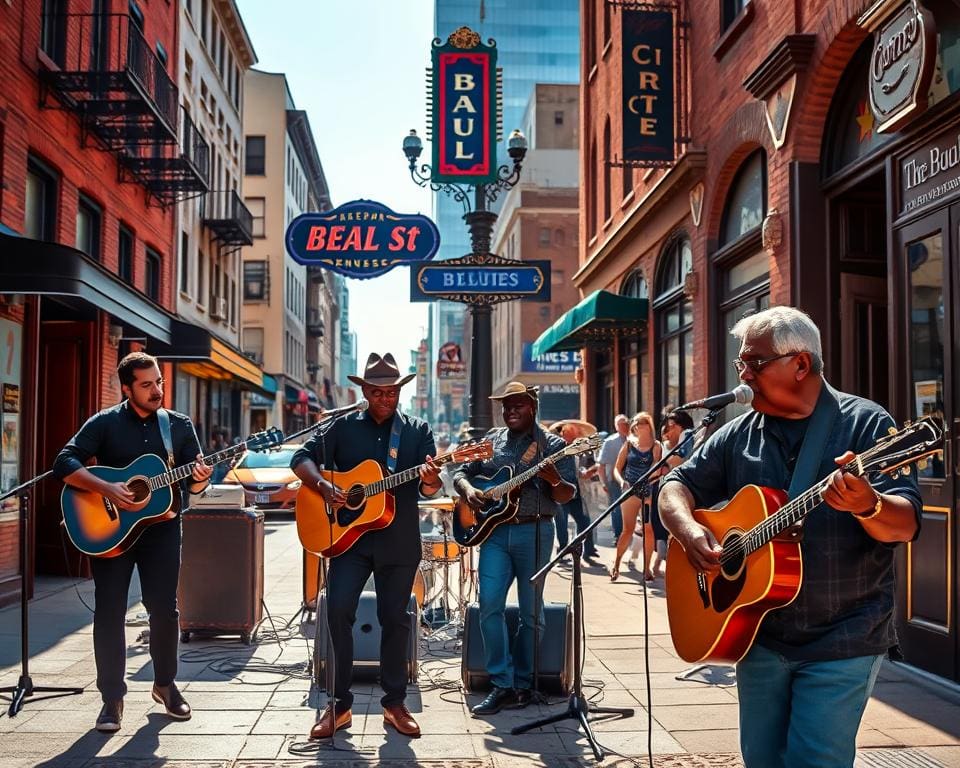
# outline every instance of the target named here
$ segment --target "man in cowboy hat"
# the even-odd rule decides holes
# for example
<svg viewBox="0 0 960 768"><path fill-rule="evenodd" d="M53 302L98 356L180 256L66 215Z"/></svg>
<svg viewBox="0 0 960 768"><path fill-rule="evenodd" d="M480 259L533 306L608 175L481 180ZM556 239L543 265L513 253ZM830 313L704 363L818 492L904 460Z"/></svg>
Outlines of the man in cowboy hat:
<svg viewBox="0 0 960 768"><path fill-rule="evenodd" d="M494 714L502 709L527 706L531 699L534 622L542 633L545 622L541 603L535 617L536 593L529 579L547 560L551 551L554 532L552 521L558 505L568 502L576 493L576 474L572 458L567 457L540 470L536 478L522 486L518 514L511 520L498 525L481 545L478 565L480 624L486 667L493 687L489 695L470 711L477 716ZM494 444L493 458L463 465L454 478L454 487L472 507L481 505L480 491L469 482L478 475L490 476L504 466L511 466L518 474L564 448L563 439L544 430L536 421L538 398L536 389L516 381L508 383L502 393L490 398L501 401L505 428L492 429L486 437ZM504 613L507 594L515 577L517 583L519 622L515 642L509 643ZM546 522L538 537L538 519Z"/></svg>
<svg viewBox="0 0 960 768"><path fill-rule="evenodd" d="M391 491L395 502L396 517L387 528L366 532L345 552L331 559L327 583L327 607L330 635L335 655L333 697L309 734L312 739L330 738L337 730L351 726L352 719L353 626L360 595L371 573L375 579L378 615L382 629L380 668L384 722L406 736L420 737L420 727L405 706L409 634L412 630L407 607L421 556L417 485L408 482ZM336 420L324 436L315 435L294 454L290 465L303 483L318 490L328 504L342 504L347 500L343 490L323 479L318 466L346 472L368 458L377 460L392 473L427 463L420 471L419 493L433 497L442 487L437 467L431 463L436 450L432 431L425 422L398 412L400 388L414 377L414 373L402 376L392 355L369 355L363 376L347 377L359 386L369 404L367 410Z"/></svg>

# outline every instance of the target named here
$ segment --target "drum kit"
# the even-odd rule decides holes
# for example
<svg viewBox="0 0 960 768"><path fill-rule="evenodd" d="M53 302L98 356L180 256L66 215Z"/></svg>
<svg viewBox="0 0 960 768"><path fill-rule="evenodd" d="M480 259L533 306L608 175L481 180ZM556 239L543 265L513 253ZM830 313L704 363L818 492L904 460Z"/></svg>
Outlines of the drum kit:
<svg viewBox="0 0 960 768"><path fill-rule="evenodd" d="M422 552L422 558L418 574L418 582L422 579L424 586L423 600L420 605L424 622L433 632L442 627L457 623L462 626L468 604L475 598L477 579L472 549L460 546L452 536L452 515L456 500L448 497L420 500Z"/></svg>

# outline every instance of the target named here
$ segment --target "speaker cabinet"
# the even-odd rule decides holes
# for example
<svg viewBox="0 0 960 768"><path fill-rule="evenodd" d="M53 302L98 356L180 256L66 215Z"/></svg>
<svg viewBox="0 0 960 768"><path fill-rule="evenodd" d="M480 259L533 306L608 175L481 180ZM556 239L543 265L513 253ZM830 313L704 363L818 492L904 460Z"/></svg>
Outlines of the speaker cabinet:
<svg viewBox="0 0 960 768"><path fill-rule="evenodd" d="M564 695L568 693L572 682L573 662L573 636L572 615L567 603L544 603L545 627L540 636L539 671L540 691ZM483 643L480 631L479 604L473 603L468 606L463 642L461 668L462 679L465 689L472 692L490 690L490 680L485 667ZM516 636L518 623L518 604L508 604L505 610L508 636L511 640Z"/></svg>
<svg viewBox="0 0 960 768"><path fill-rule="evenodd" d="M186 509L182 514L182 541L181 568L178 588L181 640L188 643L193 632L217 635L238 634L245 644L251 643L251 633L262 619L264 551L264 514L251 508L243 509L206 507Z"/></svg>

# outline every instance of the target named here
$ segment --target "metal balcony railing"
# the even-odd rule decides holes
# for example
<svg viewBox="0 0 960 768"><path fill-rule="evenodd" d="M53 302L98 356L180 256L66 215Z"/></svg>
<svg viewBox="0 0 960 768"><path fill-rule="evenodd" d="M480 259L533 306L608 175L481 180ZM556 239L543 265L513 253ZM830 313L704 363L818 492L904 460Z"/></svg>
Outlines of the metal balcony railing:
<svg viewBox="0 0 960 768"><path fill-rule="evenodd" d="M213 231L217 240L227 245L253 245L253 216L236 191L232 190L210 191L204 196L202 206L202 224Z"/></svg>
<svg viewBox="0 0 960 768"><path fill-rule="evenodd" d="M164 204L205 193L209 187L209 147L185 110L182 114L181 144L162 145L154 147L141 147L120 153L121 167Z"/></svg>
<svg viewBox="0 0 960 768"><path fill-rule="evenodd" d="M42 103L48 104L47 94L51 94L62 107L76 111L82 116L84 128L112 151L137 145L177 142L178 91L164 66L130 16L121 14L58 14L43 17L43 30L38 57L41 62Z"/></svg>

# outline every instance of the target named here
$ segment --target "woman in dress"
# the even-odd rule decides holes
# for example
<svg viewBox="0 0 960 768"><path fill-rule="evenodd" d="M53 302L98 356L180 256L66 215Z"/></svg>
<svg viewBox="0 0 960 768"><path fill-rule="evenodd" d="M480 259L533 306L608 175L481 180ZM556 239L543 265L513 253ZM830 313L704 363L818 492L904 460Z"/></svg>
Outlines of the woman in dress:
<svg viewBox="0 0 960 768"><path fill-rule="evenodd" d="M652 418L648 412L639 412L630 420L630 432L619 453L614 470L614 478L620 485L622 490L626 490L648 471L651 466L661 458L662 452L661 445L655 438L655 426ZM617 542L615 562L610 572L611 582L618 579L621 560L630 544L641 508L643 508L644 554L644 578L649 581L655 577L651 569L651 557L654 545L653 532L649 522L649 510L651 491L649 484L645 483L642 487L621 504L623 519L623 530ZM658 473L648 480L656 480Z"/></svg>

